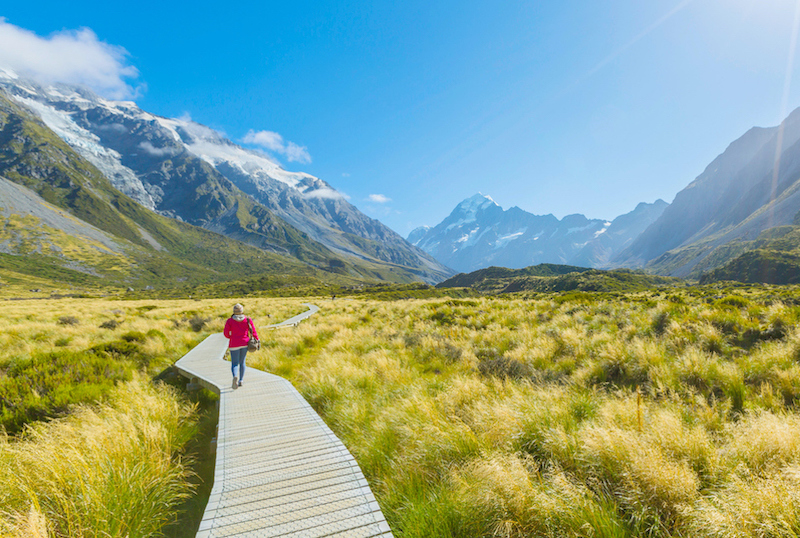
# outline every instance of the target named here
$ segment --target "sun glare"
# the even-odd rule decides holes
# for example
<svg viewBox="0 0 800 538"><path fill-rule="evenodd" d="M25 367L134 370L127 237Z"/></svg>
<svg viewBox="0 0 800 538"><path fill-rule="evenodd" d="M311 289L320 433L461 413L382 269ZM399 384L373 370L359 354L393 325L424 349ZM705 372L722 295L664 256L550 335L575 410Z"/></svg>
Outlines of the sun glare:
<svg viewBox="0 0 800 538"><path fill-rule="evenodd" d="M784 28L792 22L794 10L798 4L798 0L715 0L713 2L720 11L727 12L735 15L739 18L743 18L756 27L777 29Z"/></svg>

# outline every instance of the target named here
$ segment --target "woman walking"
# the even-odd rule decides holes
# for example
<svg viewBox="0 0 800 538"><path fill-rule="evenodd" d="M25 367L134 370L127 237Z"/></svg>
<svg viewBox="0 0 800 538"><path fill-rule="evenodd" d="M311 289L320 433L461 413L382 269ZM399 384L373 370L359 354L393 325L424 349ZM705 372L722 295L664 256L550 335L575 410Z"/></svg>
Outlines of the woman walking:
<svg viewBox="0 0 800 538"><path fill-rule="evenodd" d="M242 382L245 369L245 360L248 349L248 344L251 336L258 340L257 333L251 318L244 316L244 308L240 303L233 306L233 316L226 321L223 333L225 337L229 339L229 350L231 358L231 369L233 377L232 386L233 390L242 385ZM239 368L238 377L236 372L237 364Z"/></svg>

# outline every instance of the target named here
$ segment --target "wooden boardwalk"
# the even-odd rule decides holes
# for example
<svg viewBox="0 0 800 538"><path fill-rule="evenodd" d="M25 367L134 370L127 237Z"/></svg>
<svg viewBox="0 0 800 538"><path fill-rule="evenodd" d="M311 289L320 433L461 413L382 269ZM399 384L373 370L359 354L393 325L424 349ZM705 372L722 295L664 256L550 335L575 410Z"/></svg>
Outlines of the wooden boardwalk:
<svg viewBox="0 0 800 538"><path fill-rule="evenodd" d="M220 402L216 463L213 488L197 534L197 538L226 537L348 537L357 538L392 537L391 532L359 467L346 448L292 385L283 378L252 368L246 370L242 388L232 389L230 363L223 360L228 340L219 332L210 336L175 363L181 374L219 394ZM276 328L295 325L315 312L317 307L308 304L309 311L268 328Z"/></svg>

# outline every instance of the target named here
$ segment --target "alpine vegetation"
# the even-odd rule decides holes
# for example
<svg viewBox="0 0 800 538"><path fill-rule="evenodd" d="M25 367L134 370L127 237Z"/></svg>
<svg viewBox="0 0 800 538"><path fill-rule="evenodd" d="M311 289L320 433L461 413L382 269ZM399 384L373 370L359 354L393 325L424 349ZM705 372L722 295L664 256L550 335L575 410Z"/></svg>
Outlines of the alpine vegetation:
<svg viewBox="0 0 800 538"><path fill-rule="evenodd" d="M791 536L800 523L798 474L800 467L800 331L800 292L794 287L714 286L619 292L533 292L489 297L376 300L365 294L313 299L322 308L312 321L290 330L264 332L261 352L248 357L249 364L291 380L355 456L395 535L404 537L547 536L755 537ZM197 412L176 390L145 381L213 331L219 332L231 306L229 299L156 300L70 299L11 301L0 312L10 323L0 357L5 372L0 381L28 380L0 393L9 433L0 444L0 533L11 536L148 536L164 531L164 523L187 517L177 505L193 492L185 443L196 432ZM258 325L303 311L303 298L241 298ZM99 356L107 368L104 381L75 363L80 356L91 366ZM117 322L114 328L100 328L109 319ZM203 319L196 333L190 320Z"/></svg>
<svg viewBox="0 0 800 538"><path fill-rule="evenodd" d="M742 290L721 294L719 289L639 293L613 297L603 294L543 295L533 299L410 300L393 302L341 301L326 305L314 321L293 331L277 333L264 342L269 351L253 357L253 365L290 378L350 449L364 471L396 536L408 537L541 536L735 536L792 536L800 523L798 472L800 461L800 420L797 413L800 381L797 289L780 298L775 289Z"/></svg>

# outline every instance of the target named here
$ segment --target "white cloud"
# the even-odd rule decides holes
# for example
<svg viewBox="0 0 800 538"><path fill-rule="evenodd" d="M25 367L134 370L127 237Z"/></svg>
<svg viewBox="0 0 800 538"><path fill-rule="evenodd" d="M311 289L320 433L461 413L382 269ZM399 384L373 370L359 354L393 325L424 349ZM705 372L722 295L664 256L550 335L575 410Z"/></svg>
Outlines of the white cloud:
<svg viewBox="0 0 800 538"><path fill-rule="evenodd" d="M281 135L275 132L267 131L262 131L256 132L250 129L243 139L244 142L250 144L258 145L268 150L281 152L284 148L283 139Z"/></svg>
<svg viewBox="0 0 800 538"><path fill-rule="evenodd" d="M307 164L311 162L311 158L306 147L298 145L292 142L287 143L284 153L289 162L298 162Z"/></svg>
<svg viewBox="0 0 800 538"><path fill-rule="evenodd" d="M386 203L390 201L391 201L391 199L382 194L370 194L367 199L371 202L378 203Z"/></svg>
<svg viewBox="0 0 800 538"><path fill-rule="evenodd" d="M330 188L321 188L312 191L308 191L302 194L305 198L311 198L328 199L335 200L341 199L345 200L350 199L348 195L339 192Z"/></svg>
<svg viewBox="0 0 800 538"><path fill-rule="evenodd" d="M30 31L6 22L5 18L0 17L0 66L24 76L28 76L45 83L59 82L87 86L103 96L118 99L135 96L139 88L135 89L128 82L138 77L139 71L127 62L128 52L123 48L100 41L94 32L87 28L57 32L47 37L42 37Z"/></svg>
<svg viewBox="0 0 800 538"><path fill-rule="evenodd" d="M249 130L242 140L245 144L251 144L260 146L265 149L283 156L290 162L298 162L306 164L311 163L311 157L306 147L297 144L293 142L285 142L282 136L278 133L270 131L259 131Z"/></svg>
<svg viewBox="0 0 800 538"><path fill-rule="evenodd" d="M103 131L109 131L114 132L119 134L128 132L128 128L124 125L120 123L109 123L111 124L97 125L96 129Z"/></svg>
<svg viewBox="0 0 800 538"><path fill-rule="evenodd" d="M175 155L181 151L175 147L168 147L158 148L148 141L143 141L138 146L140 149L153 156L161 158L166 157L171 157Z"/></svg>

